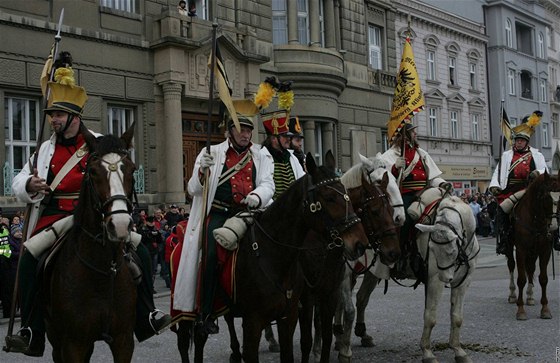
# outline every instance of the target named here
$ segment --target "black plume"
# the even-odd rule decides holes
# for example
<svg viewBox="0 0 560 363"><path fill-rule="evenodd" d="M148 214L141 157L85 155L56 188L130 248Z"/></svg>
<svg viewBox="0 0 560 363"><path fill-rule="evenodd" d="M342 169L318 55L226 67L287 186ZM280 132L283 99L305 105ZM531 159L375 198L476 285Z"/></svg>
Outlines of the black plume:
<svg viewBox="0 0 560 363"><path fill-rule="evenodd" d="M72 64L73 60L71 55L70 52L66 51L61 51L58 56L55 62L54 61L54 66L55 68L64 67L72 67Z"/></svg>
<svg viewBox="0 0 560 363"><path fill-rule="evenodd" d="M286 92L291 90L291 87L293 83L293 81L282 81L278 87L278 92Z"/></svg>
<svg viewBox="0 0 560 363"><path fill-rule="evenodd" d="M265 80L264 82L268 83L275 89L277 89L279 86L276 77L272 76L265 78Z"/></svg>

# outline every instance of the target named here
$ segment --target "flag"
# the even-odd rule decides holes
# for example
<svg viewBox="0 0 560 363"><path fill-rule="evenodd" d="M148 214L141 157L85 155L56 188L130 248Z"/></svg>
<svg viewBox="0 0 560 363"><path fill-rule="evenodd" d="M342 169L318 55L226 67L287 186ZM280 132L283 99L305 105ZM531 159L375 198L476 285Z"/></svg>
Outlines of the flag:
<svg viewBox="0 0 560 363"><path fill-rule="evenodd" d="M512 130L510 122L505 109L502 103L502 109L500 122L500 126L503 136L503 143L502 145L503 151L506 147L507 142L509 142L509 145L512 146L511 135Z"/></svg>
<svg viewBox="0 0 560 363"><path fill-rule="evenodd" d="M412 47L410 43L410 39L407 37L403 49L400 67L397 77L390 118L387 124L387 135L390 143L401 129L406 121L423 109L425 103L424 98L415 64Z"/></svg>
<svg viewBox="0 0 560 363"><path fill-rule="evenodd" d="M228 79L226 72L225 66L220 52L218 43L216 43L215 73L217 84L217 88L219 95L220 99L227 109L232 119L237 130L240 131L240 126L235 108L231 97L232 93L232 88ZM212 54L211 54L208 62L208 66L211 67Z"/></svg>
<svg viewBox="0 0 560 363"><path fill-rule="evenodd" d="M40 79L40 83L43 96L46 97L47 90L47 86L48 82L52 80L51 77L51 71L53 64L53 54L55 49L55 45L53 44L52 48L43 68Z"/></svg>

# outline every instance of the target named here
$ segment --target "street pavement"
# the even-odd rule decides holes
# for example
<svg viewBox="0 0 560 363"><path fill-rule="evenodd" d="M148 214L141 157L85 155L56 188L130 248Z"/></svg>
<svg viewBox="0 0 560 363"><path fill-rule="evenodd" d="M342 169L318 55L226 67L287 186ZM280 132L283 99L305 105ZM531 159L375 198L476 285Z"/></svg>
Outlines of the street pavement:
<svg viewBox="0 0 560 363"><path fill-rule="evenodd" d="M477 363L511 362L520 363L560 363L560 288L558 275L553 281L552 264L549 264L548 299L553 318L547 321L539 318L541 289L537 282L535 289L536 306L526 307L528 321L515 320L516 306L507 302L509 279L505 258L495 254L495 241L491 238L478 238L482 247L474 277L465 299L463 327L461 331L461 341L472 360ZM388 292L384 296L382 288L375 289L366 312L366 323L369 334L374 337L375 347L362 348L358 337L352 336L353 362L421 362L422 354L419 346L423 323L424 295L422 285L415 290L390 282ZM136 342L133 362L181 362L176 345L176 335L170 331L166 331L142 343ZM454 362L454 352L446 346L449 334L449 309L450 289L445 289L439 305L437 323L432 334L434 352L441 363ZM224 320L219 318L220 333L209 337L205 351L205 362L229 362L229 338ZM31 358L19 354L0 352L0 362L42 362L51 361L51 347L47 346L44 358ZM169 312L169 291L162 279L158 277L155 284L155 301L159 309ZM104 363L112 360L110 351L105 343L97 342L91 362ZM264 337L261 342L260 362L279 362L279 354L269 352ZM298 328L294 336L294 353L296 362L301 360ZM0 322L0 336L7 335L8 320L3 318ZM560 261L560 253L554 252L554 262L557 271ZM236 319L236 328L241 338L241 319ZM331 362L337 362L337 352L332 350Z"/></svg>

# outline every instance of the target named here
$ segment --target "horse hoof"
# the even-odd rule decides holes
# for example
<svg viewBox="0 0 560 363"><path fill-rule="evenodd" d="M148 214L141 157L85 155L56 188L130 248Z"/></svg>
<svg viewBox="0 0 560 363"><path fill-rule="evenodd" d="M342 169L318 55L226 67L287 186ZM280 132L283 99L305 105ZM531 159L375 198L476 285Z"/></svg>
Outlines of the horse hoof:
<svg viewBox="0 0 560 363"><path fill-rule="evenodd" d="M280 351L280 347L278 343L273 343L269 344L269 351L275 353L281 352Z"/></svg>
<svg viewBox="0 0 560 363"><path fill-rule="evenodd" d="M522 321L527 320L527 315L524 311L523 313L518 313L516 314L516 318L517 320L521 320Z"/></svg>
<svg viewBox="0 0 560 363"><path fill-rule="evenodd" d="M361 342L361 346L364 347L374 347L375 345L371 336L367 335L363 336L362 335Z"/></svg>
<svg viewBox="0 0 560 363"><path fill-rule="evenodd" d="M241 357L234 354L231 354L230 357L229 362L232 363L242 363L242 361Z"/></svg>
<svg viewBox="0 0 560 363"><path fill-rule="evenodd" d="M432 357L430 358L424 358L422 359L422 363L439 363L437 359L438 358Z"/></svg>
<svg viewBox="0 0 560 363"><path fill-rule="evenodd" d="M508 299L508 303L513 304L517 302L517 297L515 296L509 296Z"/></svg>
<svg viewBox="0 0 560 363"><path fill-rule="evenodd" d="M455 362L458 363L473 363L473 361L469 358L471 357L464 355L466 356L456 356L455 358Z"/></svg>
<svg viewBox="0 0 560 363"><path fill-rule="evenodd" d="M542 319L552 319L552 315L551 315L550 311L544 311L546 312L541 312L540 317Z"/></svg>
<svg viewBox="0 0 560 363"><path fill-rule="evenodd" d="M532 297L531 299L528 298L526 302L526 305L530 306L534 306L535 305L535 301Z"/></svg>
<svg viewBox="0 0 560 363"><path fill-rule="evenodd" d="M363 337L366 333L366 328L365 323L356 323L354 331L355 335L359 337Z"/></svg>
<svg viewBox="0 0 560 363"><path fill-rule="evenodd" d="M348 356L342 355L339 351L338 358L339 363L351 363L352 359L352 356Z"/></svg>

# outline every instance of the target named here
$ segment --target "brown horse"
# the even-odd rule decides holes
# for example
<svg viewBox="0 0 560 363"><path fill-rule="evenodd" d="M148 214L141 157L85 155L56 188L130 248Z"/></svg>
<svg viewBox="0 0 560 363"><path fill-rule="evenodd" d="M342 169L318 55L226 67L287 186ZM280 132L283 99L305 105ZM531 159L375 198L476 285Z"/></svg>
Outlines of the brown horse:
<svg viewBox="0 0 560 363"><path fill-rule="evenodd" d="M134 164L128 156L133 134L133 126L120 139L114 136L105 136L97 139L86 130L82 128L90 153L82 184L73 227L45 276L43 291L45 298L45 315L47 335L53 349L53 361L58 362L87 362L92 355L95 341L103 340L109 344L115 362L131 362L134 347L133 330L135 323L136 289L123 255L132 226L131 218Z"/></svg>
<svg viewBox="0 0 560 363"><path fill-rule="evenodd" d="M553 203L551 192L558 192L558 179L551 176L546 172L533 180L528 186L524 195L514 209L510 216L512 220L512 229L509 235L506 254L508 267L510 275L510 294L508 299L509 303L517 303L517 311L516 316L517 320L527 320L527 315L524 308L523 291L528 279L527 296L527 305L534 305L533 288L533 281L537 258L539 262L539 281L541 288L541 307L540 317L547 320L552 318L547 299L547 285L548 281L547 268L552 252L552 236L549 230L553 216ZM516 261L518 274L517 280L518 296L516 296L516 288L513 277Z"/></svg>
<svg viewBox="0 0 560 363"><path fill-rule="evenodd" d="M340 249L320 250L321 254L307 252L303 255L305 259L302 265L306 276L307 288L302 297L302 307L299 318L301 335L302 362L308 362L311 349L313 311L315 307L315 318L316 342L315 353L317 362L320 348L320 362L329 362L333 331L333 320L340 298L340 287L345 271L345 260ZM393 220L393 210L387 192L387 186L390 181L386 172L379 186L372 182L363 174L367 172L360 167L350 169L342 178L343 183L346 187L350 187L351 181L361 178L361 185L349 188L348 193L353 206L361 220L369 240L370 246L374 251L375 259L379 258L383 263L390 264L394 263L399 259L400 251L397 227ZM312 231L307 237L306 245L320 245L324 244ZM358 173L358 176L349 176L348 173ZM310 252L318 251L314 248Z"/></svg>
<svg viewBox="0 0 560 363"><path fill-rule="evenodd" d="M333 154L329 151L326 156L326 165L317 166L312 155L307 155L307 174L295 182L270 206L260 214L254 214L254 222L239 244L236 269L236 292L234 310L243 320L243 361L248 362L258 362L258 350L262 331L271 321L277 321L280 347L280 361L285 362L293 362L293 334L297 323L299 299L304 285L304 279L298 257L304 248L304 240L310 230L317 232L325 243L321 248L326 249L330 246L340 247L347 259L355 259L362 255L367 244L367 238L359 219L354 212L345 188L335 173L335 160ZM195 362L202 362L203 345L207 340L194 326ZM190 329L184 325L178 330L178 341L180 345L188 344ZM234 355L239 353L239 343L233 329L229 328ZM185 346L179 346L184 361L188 361L185 355ZM226 320L231 328L234 315L230 315Z"/></svg>

